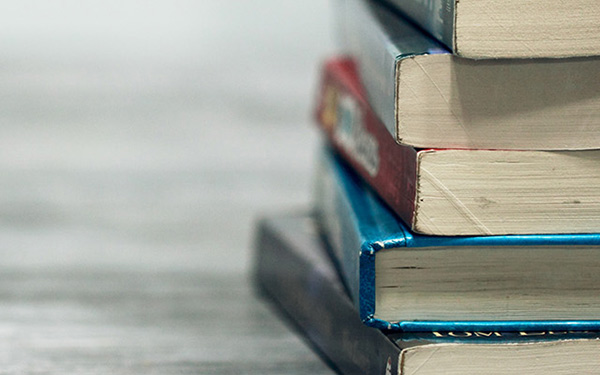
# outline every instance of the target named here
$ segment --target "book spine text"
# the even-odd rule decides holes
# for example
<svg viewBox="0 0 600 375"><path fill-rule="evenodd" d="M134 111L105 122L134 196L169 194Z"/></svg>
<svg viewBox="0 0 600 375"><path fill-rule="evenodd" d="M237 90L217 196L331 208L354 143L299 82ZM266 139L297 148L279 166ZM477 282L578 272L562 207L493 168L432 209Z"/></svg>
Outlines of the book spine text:
<svg viewBox="0 0 600 375"><path fill-rule="evenodd" d="M417 169L417 151L412 147L398 145L372 110L366 100L352 62L348 60L339 59L330 61L325 67L320 96L316 115L318 124L325 133L333 146L354 169L404 221L408 226L412 227L415 206Z"/></svg>

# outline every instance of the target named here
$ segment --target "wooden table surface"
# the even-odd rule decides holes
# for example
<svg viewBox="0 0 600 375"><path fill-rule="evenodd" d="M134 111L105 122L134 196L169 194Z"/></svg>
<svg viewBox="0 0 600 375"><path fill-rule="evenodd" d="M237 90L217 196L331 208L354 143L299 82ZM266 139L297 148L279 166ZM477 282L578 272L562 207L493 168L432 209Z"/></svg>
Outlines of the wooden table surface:
<svg viewBox="0 0 600 375"><path fill-rule="evenodd" d="M258 214L309 205L313 156L318 136L311 128L310 116L320 59L332 51L331 10L325 1L282 2L118 0L81 2L74 0L51 2L28 0L8 4L0 16L0 236L0 374L325 374L331 371L252 291L249 279L253 223Z"/></svg>

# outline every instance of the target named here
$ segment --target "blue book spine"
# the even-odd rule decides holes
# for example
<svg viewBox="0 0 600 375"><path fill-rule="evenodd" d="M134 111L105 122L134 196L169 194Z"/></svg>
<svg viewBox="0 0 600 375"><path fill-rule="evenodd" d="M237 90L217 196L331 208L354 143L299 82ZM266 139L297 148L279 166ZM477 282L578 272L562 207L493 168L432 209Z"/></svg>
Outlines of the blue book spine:
<svg viewBox="0 0 600 375"><path fill-rule="evenodd" d="M390 0L388 1L400 10L448 48L454 51L455 10L456 0Z"/></svg>
<svg viewBox="0 0 600 375"><path fill-rule="evenodd" d="M375 256L380 250L404 247L424 247L481 246L484 252L486 247L511 246L600 246L600 234L519 235L503 236L464 236L452 237L419 235L412 233L340 159L327 149L323 154L317 178L316 199L317 217L334 256L338 260L340 268L352 297L356 303L364 324L382 329L410 332L429 331L524 331L596 330L600 328L600 320L531 320L517 321L513 320L477 321L407 321L391 322L375 318Z"/></svg>

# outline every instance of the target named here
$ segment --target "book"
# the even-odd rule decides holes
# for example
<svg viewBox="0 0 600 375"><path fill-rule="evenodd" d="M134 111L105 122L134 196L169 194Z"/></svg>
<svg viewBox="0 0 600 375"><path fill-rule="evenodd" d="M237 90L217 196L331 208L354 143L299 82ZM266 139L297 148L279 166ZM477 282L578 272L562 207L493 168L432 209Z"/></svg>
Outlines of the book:
<svg viewBox="0 0 600 375"><path fill-rule="evenodd" d="M349 0L342 2L339 15L345 52L354 58L371 106L398 142L420 148L520 149L536 150L598 149L600 145L600 58L548 59L507 59L475 61L454 56L448 49L384 6L367 0Z"/></svg>
<svg viewBox="0 0 600 375"><path fill-rule="evenodd" d="M538 151L447 149L416 149L410 146L396 144L368 103L352 60L339 58L330 60L325 64L316 113L317 122L335 148L354 169L404 221L410 229L418 233L434 235L473 235L587 233L600 232L600 189L600 150L570 151Z"/></svg>
<svg viewBox="0 0 600 375"><path fill-rule="evenodd" d="M312 216L304 212L272 215L260 221L256 231L254 279L257 289L308 342L317 353L337 372L347 374L429 375L442 373L451 375L486 374L491 375L530 374L572 374L595 373L600 366L600 358L597 354L600 348L599 333L592 331L583 332L551 331L529 332L496 332L492 331L389 333L363 325L317 232Z"/></svg>
<svg viewBox="0 0 600 375"><path fill-rule="evenodd" d="M600 55L600 6L596 0L576 0L562 1L554 0L543 2L516 0L387 0L458 55L469 58L479 59L494 58L556 58Z"/></svg>
<svg viewBox="0 0 600 375"><path fill-rule="evenodd" d="M407 331L490 331L558 330L573 329L586 330L600 327L600 234L513 235L509 236L431 236L415 234L330 150L323 150L316 179L315 202L316 216L325 238L329 243L365 324L384 329Z"/></svg>

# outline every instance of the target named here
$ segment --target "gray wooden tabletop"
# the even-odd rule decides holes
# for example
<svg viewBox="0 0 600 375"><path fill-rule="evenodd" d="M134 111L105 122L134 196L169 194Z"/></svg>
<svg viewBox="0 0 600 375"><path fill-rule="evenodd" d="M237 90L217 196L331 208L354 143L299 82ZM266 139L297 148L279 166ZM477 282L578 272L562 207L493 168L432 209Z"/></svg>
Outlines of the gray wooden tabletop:
<svg viewBox="0 0 600 375"><path fill-rule="evenodd" d="M309 205L313 156L318 138L309 121L320 59L332 51L332 12L327 2L313 1L279 2L148 0L59 1L27 0L3 3L0 18L0 322L0 374L322 374L331 373L310 350L267 306L254 296L249 280L253 220L261 213Z"/></svg>

